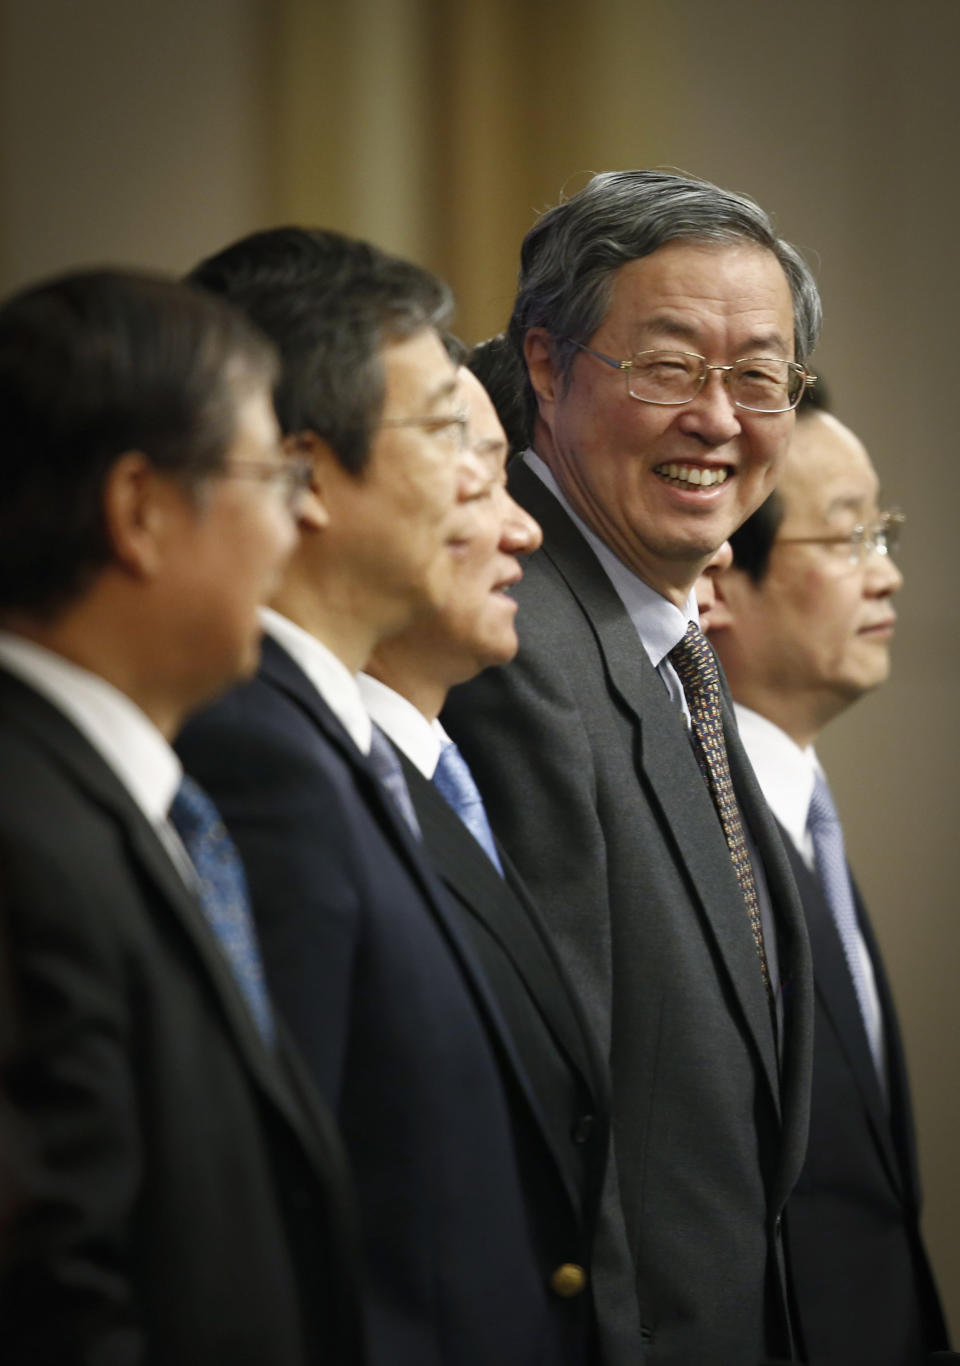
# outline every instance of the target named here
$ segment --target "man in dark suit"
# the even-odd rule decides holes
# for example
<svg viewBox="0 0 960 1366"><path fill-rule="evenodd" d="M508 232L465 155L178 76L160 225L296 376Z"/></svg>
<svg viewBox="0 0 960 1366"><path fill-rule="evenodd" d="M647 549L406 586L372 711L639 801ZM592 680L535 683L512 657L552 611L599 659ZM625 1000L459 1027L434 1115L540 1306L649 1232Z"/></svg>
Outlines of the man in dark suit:
<svg viewBox="0 0 960 1366"><path fill-rule="evenodd" d="M171 282L105 272L71 276L22 293L0 307L0 773L0 922L10 965L14 1033L2 1080L12 1120L6 1150L17 1201L0 1297L0 1340L9 1366L159 1363L309 1366L361 1361L355 1242L340 1143L276 1023L263 984L239 865L203 795L185 783L169 742L187 712L255 666L260 630L257 611L292 548L298 471L282 458L269 394L277 358L240 316ZM202 850L182 820L184 806L204 818Z"/></svg>
<svg viewBox="0 0 960 1366"><path fill-rule="evenodd" d="M355 678L377 643L445 600L468 519L458 499L480 494L483 470L463 444L465 421L455 370L435 329L450 304L446 289L424 271L339 234L291 229L255 235L201 265L195 281L228 294L279 344L284 366L275 397L287 443L311 459L314 475L297 550L267 618L268 639L259 676L188 725L179 744L186 764L216 796L248 867L269 982L342 1126L358 1185L367 1273L367 1321L373 1361L380 1366L513 1366L589 1362L591 1349L568 1269L582 1246L560 1175L546 1177L551 1204L524 1189L520 1153L546 1142L540 1104L459 914L427 867L399 762L384 735L372 730Z"/></svg>
<svg viewBox="0 0 960 1366"><path fill-rule="evenodd" d="M516 651L515 604L509 591L522 575L517 556L528 554L540 544L539 527L512 499L505 488L506 438L487 393L473 375L461 368L460 381L467 413L470 447L483 463L486 485L468 504L471 521L458 550L447 597L441 606L377 647L359 683L368 711L398 750L428 857L448 889L459 921L477 951L529 1078L542 1115L540 1125L517 1130L524 1185L536 1209L550 1213L546 1245L565 1245L572 1260L558 1273L570 1301L570 1330L584 1337L592 1330L591 1251L608 1141L607 1072L569 982L538 913L504 850L495 844L468 769L437 720L449 687L512 658Z"/></svg>
<svg viewBox="0 0 960 1366"><path fill-rule="evenodd" d="M838 819L813 747L822 727L887 677L895 614L891 599L903 582L893 558L897 516L877 511L878 476L858 438L830 415L812 406L802 408L778 489L733 537L734 566L714 576L717 601L711 615L711 635L730 681L744 745L781 829L803 902L813 955L816 996L815 1044L809 1145L805 1165L787 1212L787 1241L806 1359L815 1366L912 1366L946 1344L943 1320L919 1229L919 1188L907 1074L897 1019L881 956L865 908L847 871Z"/></svg>
<svg viewBox="0 0 960 1366"><path fill-rule="evenodd" d="M817 292L806 267L753 203L704 183L650 171L596 176L585 189L541 218L526 237L510 336L525 360L532 448L512 466L510 492L542 524L544 539L518 585L520 649L515 662L453 691L442 719L474 771L493 823L547 920L609 1058L613 1083L613 1142L598 1247L597 1301L611 1360L746 1365L791 1351L780 1229L780 1214L800 1169L806 1132L812 1007L808 948L796 893L779 838L739 745L713 659L696 626L695 579L723 542L770 490L787 444L819 320Z"/></svg>

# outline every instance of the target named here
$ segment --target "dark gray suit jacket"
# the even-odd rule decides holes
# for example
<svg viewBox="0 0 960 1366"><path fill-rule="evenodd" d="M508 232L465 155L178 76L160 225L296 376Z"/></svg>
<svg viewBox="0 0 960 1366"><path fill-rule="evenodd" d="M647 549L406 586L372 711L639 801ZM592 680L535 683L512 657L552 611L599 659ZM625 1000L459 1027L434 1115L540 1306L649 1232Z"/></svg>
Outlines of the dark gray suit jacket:
<svg viewBox="0 0 960 1366"><path fill-rule="evenodd" d="M780 1215L799 1172L806 1142L813 1010L809 949L797 896L780 839L727 713L727 738L733 782L763 864L776 918L785 1025L780 1057L743 899L719 822L682 723L601 565L555 498L525 465L511 470L511 492L544 526L544 548L529 558L518 592L521 648L515 663L453 691L443 719L474 770L495 826L541 908L610 1061L614 1092L613 1146L598 1247L597 1296L601 1330L610 1362L636 1362L641 1338L652 1362L750 1366L765 1355L788 1356L791 1350L780 1228Z"/></svg>
<svg viewBox="0 0 960 1366"><path fill-rule="evenodd" d="M806 1358L813 1366L911 1366L947 1345L945 1325L919 1229L920 1195L913 1124L905 1058L895 1007L877 943L861 898L856 894L859 924L872 961L884 1025L889 1100L882 1095L842 944L818 878L807 868L786 832L782 834L802 898L813 954L816 995L816 1021L810 1137L806 1162L787 1211L788 1249Z"/></svg>

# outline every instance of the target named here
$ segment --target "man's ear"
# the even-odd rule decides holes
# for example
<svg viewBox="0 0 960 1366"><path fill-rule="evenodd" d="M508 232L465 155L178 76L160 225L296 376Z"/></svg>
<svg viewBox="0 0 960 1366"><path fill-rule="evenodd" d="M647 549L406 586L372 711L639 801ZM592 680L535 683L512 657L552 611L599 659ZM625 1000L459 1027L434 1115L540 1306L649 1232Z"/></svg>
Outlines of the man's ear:
<svg viewBox="0 0 960 1366"><path fill-rule="evenodd" d="M296 520L301 532L322 532L329 524L329 509L326 497L327 473L330 461L336 459L327 443L314 432L308 430L283 437L282 448L285 454L309 461L313 471L310 487L301 497L297 505Z"/></svg>
<svg viewBox="0 0 960 1366"><path fill-rule="evenodd" d="M552 406L556 399L560 380L554 352L554 339L546 329L541 327L534 327L527 332L524 341L524 355L530 382L537 397L541 412L547 407Z"/></svg>
<svg viewBox="0 0 960 1366"><path fill-rule="evenodd" d="M732 568L709 571L713 582L715 599L709 614L709 634L733 627L737 621L737 606L747 578L743 570Z"/></svg>
<svg viewBox="0 0 960 1366"><path fill-rule="evenodd" d="M113 561L133 576L146 579L154 577L162 563L164 535L173 512L171 498L184 496L168 477L164 477L142 452L132 451L121 455L109 470L103 485L102 508L105 531L111 548Z"/></svg>

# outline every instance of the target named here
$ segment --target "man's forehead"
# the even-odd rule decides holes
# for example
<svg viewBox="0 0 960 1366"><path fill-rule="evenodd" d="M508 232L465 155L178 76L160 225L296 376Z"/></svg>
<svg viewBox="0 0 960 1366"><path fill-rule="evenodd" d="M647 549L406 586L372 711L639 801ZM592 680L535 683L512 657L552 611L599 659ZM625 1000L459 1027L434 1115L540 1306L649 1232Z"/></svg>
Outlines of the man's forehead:
<svg viewBox="0 0 960 1366"><path fill-rule="evenodd" d="M784 464L779 486L787 515L812 510L825 517L830 517L849 509L857 513L875 504L878 492L878 478L864 446L852 432L830 414L814 412L798 421Z"/></svg>
<svg viewBox="0 0 960 1366"><path fill-rule="evenodd" d="M794 313L789 281L779 261L769 249L744 238L722 243L680 239L624 263L614 274L604 322L615 321L619 328L640 340L650 336L677 341L679 349L697 340L704 323L715 316L739 326L756 346L783 351L793 345Z"/></svg>

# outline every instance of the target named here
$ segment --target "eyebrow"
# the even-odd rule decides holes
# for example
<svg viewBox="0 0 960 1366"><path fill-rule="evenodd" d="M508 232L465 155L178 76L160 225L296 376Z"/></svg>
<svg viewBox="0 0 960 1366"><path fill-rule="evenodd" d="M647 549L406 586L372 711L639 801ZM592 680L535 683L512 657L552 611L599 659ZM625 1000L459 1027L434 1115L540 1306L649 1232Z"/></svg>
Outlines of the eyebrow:
<svg viewBox="0 0 960 1366"><path fill-rule="evenodd" d="M697 331L693 326L678 319L663 315L655 316L638 325L633 335L640 336L649 333L661 334L694 345L698 343ZM741 357L748 358L769 349L785 352L789 349L789 345L778 331L766 333L756 333L745 344L745 349L741 349Z"/></svg>
<svg viewBox="0 0 960 1366"><path fill-rule="evenodd" d="M830 502L824 510L824 516L828 518L840 511L850 511L856 514L860 514L870 500L866 496L856 495L839 495Z"/></svg>
<svg viewBox="0 0 960 1366"><path fill-rule="evenodd" d="M442 382L429 392L425 401L429 407L454 395L459 387L455 372L449 379Z"/></svg>

